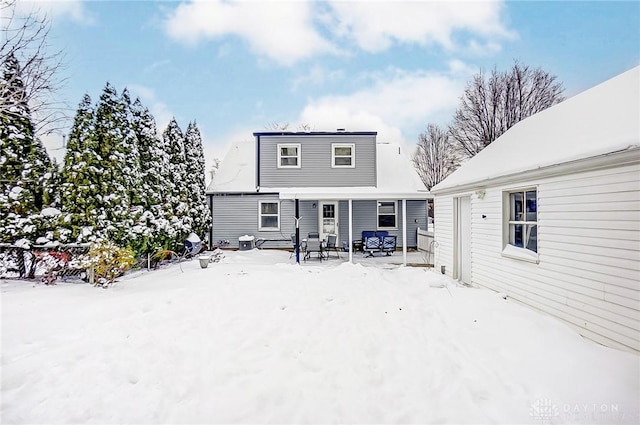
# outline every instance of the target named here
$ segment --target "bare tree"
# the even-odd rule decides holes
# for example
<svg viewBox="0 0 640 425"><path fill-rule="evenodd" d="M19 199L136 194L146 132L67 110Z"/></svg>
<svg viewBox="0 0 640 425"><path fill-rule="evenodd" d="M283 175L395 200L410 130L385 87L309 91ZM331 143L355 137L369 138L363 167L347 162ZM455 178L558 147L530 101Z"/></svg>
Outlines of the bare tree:
<svg viewBox="0 0 640 425"><path fill-rule="evenodd" d="M417 171L428 190L444 179L459 166L459 161L456 153L456 149L451 140L447 131L442 130L439 126L430 124L427 128L427 131L420 134L416 150L412 156L412 160Z"/></svg>
<svg viewBox="0 0 640 425"><path fill-rule="evenodd" d="M59 100L56 95L66 79L61 77L64 56L62 51L51 52L49 41L50 23L46 16L40 16L35 10L25 14L20 13L16 10L17 0L0 0L0 63L4 63L10 56L14 56L20 64L22 80L25 88L24 93L24 100L29 106L36 133L40 136L57 132L63 128L68 118L69 107L66 103ZM4 98L0 100L0 114L11 114L14 106L9 99Z"/></svg>
<svg viewBox="0 0 640 425"><path fill-rule="evenodd" d="M209 170L209 174L210 180L213 180L219 169L222 161L218 158L213 158L213 162Z"/></svg>
<svg viewBox="0 0 640 425"><path fill-rule="evenodd" d="M452 139L463 156L472 157L478 153L519 121L562 101L564 88L556 77L539 68L534 69L516 61L508 72L500 72L494 68L488 76L481 70L467 85L449 130Z"/></svg>
<svg viewBox="0 0 640 425"><path fill-rule="evenodd" d="M268 130L275 131L290 131L290 124L288 123L271 122L264 127ZM307 123L303 123L296 126L296 131L303 132L308 132L312 130L311 125Z"/></svg>

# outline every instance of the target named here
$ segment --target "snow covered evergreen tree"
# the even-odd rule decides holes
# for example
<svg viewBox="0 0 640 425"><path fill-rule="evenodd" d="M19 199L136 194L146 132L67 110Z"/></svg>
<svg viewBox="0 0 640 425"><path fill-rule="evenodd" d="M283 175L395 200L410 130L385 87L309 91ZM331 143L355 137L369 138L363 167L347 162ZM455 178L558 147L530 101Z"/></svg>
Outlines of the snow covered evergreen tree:
<svg viewBox="0 0 640 425"><path fill-rule="evenodd" d="M170 164L167 172L169 183L169 196L167 200L171 205L173 212L173 216L170 222L171 228L174 233L170 235L174 240L176 247L182 242L192 230L192 221L189 211L187 180L189 178L187 165L185 157L184 142L184 136L175 119L173 117L163 133L163 138L169 157Z"/></svg>
<svg viewBox="0 0 640 425"><path fill-rule="evenodd" d="M54 157L49 168L49 169L44 178L44 206L59 209L61 208L61 195L62 179L60 166Z"/></svg>
<svg viewBox="0 0 640 425"><path fill-rule="evenodd" d="M148 249L168 248L172 243L170 235L173 233L170 227L170 221L173 214L172 206L167 200L170 194L168 169L170 165L169 156L163 139L158 137L156 124L155 120L147 108L143 106L138 98L131 106L132 118L132 126L137 137L141 168L141 204L144 208L142 220L150 230L148 241Z"/></svg>
<svg viewBox="0 0 640 425"><path fill-rule="evenodd" d="M14 242L20 238L27 238L33 241L42 230L38 228L38 214L43 205L43 194L42 185L45 173L50 165L50 160L43 146L34 134L34 129L24 91L25 89L22 79L20 65L15 57L10 53L0 65L0 98L7 107L2 109L0 117L0 242Z"/></svg>
<svg viewBox="0 0 640 425"><path fill-rule="evenodd" d="M192 221L192 230L203 239L210 225L211 218L209 209L207 205L205 193L205 161L200 131L194 121L188 125L185 135L185 162L190 168L189 175L187 181L188 201L190 208L190 214Z"/></svg>
<svg viewBox="0 0 640 425"><path fill-rule="evenodd" d="M130 247L137 253L147 252L151 230L147 224L144 213L145 209L143 200L142 179L142 173L138 145L138 141L134 126L133 119L132 102L127 88L125 88L122 93L120 100L124 116L122 120L123 125L122 130L126 136L123 140L120 148L125 155L125 160L122 166L122 170L125 184L128 191L129 205L129 214L127 225L126 246Z"/></svg>
<svg viewBox="0 0 640 425"><path fill-rule="evenodd" d="M86 242L96 240L100 235L98 227L98 220L104 213L101 202L101 191L98 184L103 170L102 162L98 152L97 140L94 136L95 126L95 111L89 95L85 94L79 104L67 142L67 150L61 174L61 184L60 193L62 213L58 229L59 239L63 242Z"/></svg>
<svg viewBox="0 0 640 425"><path fill-rule="evenodd" d="M108 82L100 98L96 111L95 136L103 169L98 182L100 192L99 205L100 214L98 224L104 236L120 246L131 246L134 250L138 249L137 241L131 239L133 227L137 219L135 215L136 211L131 210L134 194L138 192L138 187L140 182L139 161L135 135L132 130L128 117L127 107L124 101L118 97L115 89Z"/></svg>

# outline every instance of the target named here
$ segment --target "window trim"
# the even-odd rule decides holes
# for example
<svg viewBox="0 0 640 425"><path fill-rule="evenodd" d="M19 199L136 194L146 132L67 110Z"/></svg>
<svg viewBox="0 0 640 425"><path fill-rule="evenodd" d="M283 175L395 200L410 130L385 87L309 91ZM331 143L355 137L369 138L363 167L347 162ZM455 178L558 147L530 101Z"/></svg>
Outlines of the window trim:
<svg viewBox="0 0 640 425"><path fill-rule="evenodd" d="M355 168L356 157L355 156L355 149L356 147L354 143L331 143L331 168ZM345 158L348 156L342 155L336 156L336 148L341 148L346 147L351 148L351 155L347 157L351 158L351 165L337 165L335 162L336 158Z"/></svg>
<svg viewBox="0 0 640 425"><path fill-rule="evenodd" d="M280 231L280 200L258 200L258 231ZM277 227L262 227L262 217L270 217L275 215L277 218ZM262 214L262 204L277 204L277 214Z"/></svg>
<svg viewBox="0 0 640 425"><path fill-rule="evenodd" d="M293 168L297 168L297 169L301 168L301 143L281 143L277 145L277 168L289 169ZM281 152L281 148L296 148L297 154L295 157L297 160L297 165L282 165L282 158L291 158L294 156L282 156Z"/></svg>
<svg viewBox="0 0 640 425"><path fill-rule="evenodd" d="M536 238L539 238L539 213L538 209L539 199L538 195L539 191L538 186L527 186L525 187L508 189L503 191L503 245L501 255L505 257L539 264L539 239L536 240L536 252L524 247L519 247L512 244L510 240L511 233L510 230L511 226L518 224L526 226L536 225ZM510 196L515 193L523 193L523 201L525 204L523 208L523 212L525 220L511 220L511 203ZM536 221L531 221L526 220L526 192L536 191Z"/></svg>
<svg viewBox="0 0 640 425"><path fill-rule="evenodd" d="M382 200L376 200L376 230L398 230L398 201ZM380 221L380 209L381 203L394 203L394 216L395 226L391 227L379 227ZM390 214L382 214L385 215L392 215Z"/></svg>

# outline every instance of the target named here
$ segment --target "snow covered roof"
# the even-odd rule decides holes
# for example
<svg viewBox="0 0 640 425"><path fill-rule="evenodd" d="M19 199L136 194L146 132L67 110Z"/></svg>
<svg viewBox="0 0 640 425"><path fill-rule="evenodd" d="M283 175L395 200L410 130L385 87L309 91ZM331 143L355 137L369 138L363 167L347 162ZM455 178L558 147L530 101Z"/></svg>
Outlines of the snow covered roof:
<svg viewBox="0 0 640 425"><path fill-rule="evenodd" d="M255 140L250 140L233 143L227 153L215 175L207 188L207 193L240 193L255 192L255 187L256 179L255 175L256 167L256 155Z"/></svg>
<svg viewBox="0 0 640 425"><path fill-rule="evenodd" d="M401 199L423 199L431 197L407 156L402 151L399 144L394 143L377 143L376 147L377 155L377 187L261 187L259 192L268 192L279 193L282 199L297 199L386 199L390 198ZM254 141L236 142L232 145L207 190L208 193L255 193L256 154Z"/></svg>
<svg viewBox="0 0 640 425"><path fill-rule="evenodd" d="M528 171L625 150L640 147L640 67L636 67L628 71L528 118L515 125L478 154L433 188L431 192L439 192L473 184L482 185L496 178L505 177Z"/></svg>

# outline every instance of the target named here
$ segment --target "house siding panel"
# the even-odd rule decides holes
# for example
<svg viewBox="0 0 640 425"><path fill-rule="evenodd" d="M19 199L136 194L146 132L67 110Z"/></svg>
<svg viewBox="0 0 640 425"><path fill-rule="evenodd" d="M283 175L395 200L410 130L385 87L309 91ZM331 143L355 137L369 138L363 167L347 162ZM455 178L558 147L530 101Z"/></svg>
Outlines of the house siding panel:
<svg viewBox="0 0 640 425"><path fill-rule="evenodd" d="M513 299L565 320L586 336L607 345L640 351L640 208L638 202L640 190L640 165L634 164L625 166L549 178L538 181L519 181L507 186L487 188L484 200L472 195L472 283L509 294ZM502 191L529 186L538 186L538 241L539 265L502 256ZM436 196L436 238L440 244L436 264L453 264L453 195Z"/></svg>
<svg viewBox="0 0 640 425"><path fill-rule="evenodd" d="M343 135L260 136L259 150L260 168L259 183L261 187L335 187L376 186L377 179L376 172L376 135L352 135L347 134ZM355 144L355 168L331 168L332 155L331 148L332 143L344 143ZM297 143L301 144L300 168L277 168L277 145L283 143Z"/></svg>
<svg viewBox="0 0 640 425"><path fill-rule="evenodd" d="M435 264L437 269L441 271L441 266L445 266L446 275L453 278L454 248L454 228L453 221L454 219L453 196L436 196L434 202L434 238ZM472 235L474 230L472 222Z"/></svg>
<svg viewBox="0 0 640 425"><path fill-rule="evenodd" d="M377 231L377 201L373 200L358 200L352 202L353 206L353 238L357 240L361 238L363 231ZM426 201L407 201L407 248L417 248L417 228L426 228L427 224L426 209ZM348 238L348 202L343 200L340 204L340 240L345 242ZM404 241L402 237L402 201L397 201L398 210L397 217L397 230L387 230L389 234L397 237L397 248L404 246Z"/></svg>
<svg viewBox="0 0 640 425"><path fill-rule="evenodd" d="M213 196L214 215L213 230L214 241L229 240L232 248L237 247L238 237L246 234L261 238L268 239L262 247L269 248L289 248L291 234L295 233L295 201L285 200L280 200L280 231L258 231L258 201L263 200L278 200L278 195L246 194L235 196ZM360 239L363 230L376 230L377 217L376 212L376 201L353 201L353 239ZM422 226L426 227L426 201L407 201L407 235L408 247L415 247L417 243L417 228ZM299 225L301 238L306 238L309 232L317 232L319 223L318 201L299 201L299 211L301 219ZM349 231L348 208L348 201L340 201L338 222L339 228L339 245L348 240ZM398 229L389 231L389 235L397 235L397 247L403 247L402 230L402 203L398 201ZM282 239L277 241L272 239Z"/></svg>
<svg viewBox="0 0 640 425"><path fill-rule="evenodd" d="M213 196L213 242L217 243L222 240L229 240L229 247L238 248L238 237L246 234L255 236L255 238L274 239L281 239L281 241L271 241L264 247L291 247L290 236L294 227L294 202L287 200L279 200L277 195L257 195L219 196ZM258 201L280 201L280 231L258 231Z"/></svg>

